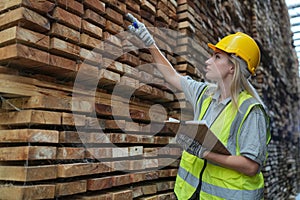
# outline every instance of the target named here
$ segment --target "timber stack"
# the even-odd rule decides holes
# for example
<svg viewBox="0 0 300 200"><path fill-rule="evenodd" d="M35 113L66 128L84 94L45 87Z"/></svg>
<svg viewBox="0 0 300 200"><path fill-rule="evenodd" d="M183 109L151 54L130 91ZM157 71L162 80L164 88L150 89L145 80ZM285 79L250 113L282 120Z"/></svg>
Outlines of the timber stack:
<svg viewBox="0 0 300 200"><path fill-rule="evenodd" d="M145 24L153 35L158 46L177 71L183 75L188 75L197 80L205 80L203 68L210 52L207 46L207 42L216 43L218 39L231 32L242 31L254 36L262 46L262 63L256 76L251 80L270 108L272 121L271 128L275 140L271 142L269 158L264 169L266 180L266 199L285 199L291 194L299 180L295 174L299 173L299 153L295 154L300 137L295 137L293 123L298 119L290 106L297 92L293 73L285 71L285 77L281 77L282 65L294 66L291 59L284 58L279 52L295 55L292 48L279 43L290 37L283 35L267 35L273 30L279 30L281 25L270 28L263 25L270 23L265 21L272 18L282 23L287 21L276 12L282 5L283 0L272 5L262 0L254 4L248 0L241 2L234 1L154 0L1 0L0 5L0 93L1 102L0 123L0 195L2 199L80 199L84 200L115 199L155 200L176 199L173 190L181 153L181 149L175 143L174 134L164 128L164 121L171 117L181 120L193 120L192 106L185 100L184 94L178 91L166 82L153 63L152 57L147 48L137 48L139 42L131 35L125 33L130 22L125 18L125 13L130 13ZM273 52L272 44L275 40L283 48ZM288 103L282 104L280 96L285 96ZM296 103L292 103L294 107L300 106ZM280 30L282 34L288 30Z"/></svg>
<svg viewBox="0 0 300 200"><path fill-rule="evenodd" d="M173 188L181 151L174 141L174 135L158 133L154 129L163 125L163 121L168 118L167 110L152 106L157 102L167 103L174 101L174 95L170 89L153 84L143 84L152 79L164 86L162 77L153 66L146 66L140 70L135 67L144 64L151 63L149 52L143 51L131 51L123 54L122 40L114 35L124 31L130 23L123 17L128 11L136 15L151 16L149 23L153 26L161 25L169 27L169 18L161 9L156 10L156 5L167 4L160 7L173 13L170 26L176 26L176 2L141 1L141 5L135 1L100 1L96 0L72 1L62 0L54 1L15 0L1 2L0 32L1 94L2 103L0 139L1 143L0 154L0 179L5 184L0 187L1 199L116 199L174 199ZM123 93L112 94L113 89L118 83ZM126 91L133 92L128 98ZM170 52L169 57L174 56Z"/></svg>

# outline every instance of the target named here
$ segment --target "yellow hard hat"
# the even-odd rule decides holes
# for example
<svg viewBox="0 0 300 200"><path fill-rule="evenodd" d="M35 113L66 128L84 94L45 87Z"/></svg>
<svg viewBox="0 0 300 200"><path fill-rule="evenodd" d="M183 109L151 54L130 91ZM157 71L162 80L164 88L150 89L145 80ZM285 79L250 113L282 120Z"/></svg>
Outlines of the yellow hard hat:
<svg viewBox="0 0 300 200"><path fill-rule="evenodd" d="M254 75L256 69L259 64L260 60L260 50L257 44L252 37L244 33L238 32L234 34L231 34L223 38L215 45L208 43L208 46L215 51L217 49L219 49L225 52L232 54L234 54L239 57L243 59L247 63L248 69L252 75Z"/></svg>

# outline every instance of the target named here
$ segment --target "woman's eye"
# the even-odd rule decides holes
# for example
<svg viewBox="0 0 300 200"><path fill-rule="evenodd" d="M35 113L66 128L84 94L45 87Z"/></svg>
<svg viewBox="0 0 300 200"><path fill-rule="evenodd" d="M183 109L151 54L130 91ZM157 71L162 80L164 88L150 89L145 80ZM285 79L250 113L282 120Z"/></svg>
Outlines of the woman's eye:
<svg viewBox="0 0 300 200"><path fill-rule="evenodd" d="M218 59L221 57L218 55L214 56Z"/></svg>

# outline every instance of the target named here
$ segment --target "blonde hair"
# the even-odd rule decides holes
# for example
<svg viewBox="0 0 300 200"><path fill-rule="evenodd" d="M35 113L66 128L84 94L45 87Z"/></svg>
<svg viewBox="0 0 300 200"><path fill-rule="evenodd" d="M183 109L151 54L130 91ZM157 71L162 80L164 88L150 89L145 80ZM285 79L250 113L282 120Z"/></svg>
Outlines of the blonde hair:
<svg viewBox="0 0 300 200"><path fill-rule="evenodd" d="M238 101L239 91L244 90L257 100L265 109L265 106L262 100L256 90L253 86L249 81L248 79L249 79L251 75L247 68L247 66L246 62L242 59L234 55L230 55L232 56L229 56L229 61L233 64L235 69L232 82L231 81L230 92L231 96L234 107L238 110Z"/></svg>

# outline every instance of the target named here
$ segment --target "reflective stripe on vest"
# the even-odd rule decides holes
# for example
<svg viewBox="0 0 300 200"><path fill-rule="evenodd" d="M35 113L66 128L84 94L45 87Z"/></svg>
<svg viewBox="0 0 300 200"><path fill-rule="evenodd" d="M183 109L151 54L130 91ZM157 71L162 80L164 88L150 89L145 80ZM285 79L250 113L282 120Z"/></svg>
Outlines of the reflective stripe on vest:
<svg viewBox="0 0 300 200"><path fill-rule="evenodd" d="M261 188L254 190L242 190L244 191L238 190L234 190L226 188L222 188L205 182L202 182L202 189L201 187L202 192L208 193L208 194L212 195L228 200L232 199L233 200L241 199L240 200L246 199L253 200L262 199L263 197L263 188Z"/></svg>
<svg viewBox="0 0 300 200"><path fill-rule="evenodd" d="M179 167L178 172L178 174L177 175L183 179L189 184L193 187L196 188L199 182L199 179L184 169L185 168Z"/></svg>

